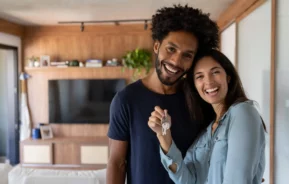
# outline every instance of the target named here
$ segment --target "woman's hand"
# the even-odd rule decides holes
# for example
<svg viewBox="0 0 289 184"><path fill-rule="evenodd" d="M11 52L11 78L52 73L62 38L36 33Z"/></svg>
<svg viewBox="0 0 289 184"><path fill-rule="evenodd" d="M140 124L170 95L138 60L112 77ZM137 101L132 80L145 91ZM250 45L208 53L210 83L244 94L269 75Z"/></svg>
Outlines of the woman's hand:
<svg viewBox="0 0 289 184"><path fill-rule="evenodd" d="M163 119L166 114L168 122L171 122L171 118L166 110L161 109L159 106L156 106L151 114L148 121L148 126L156 133L161 146L165 154L168 152L170 147L172 143L172 139L170 129L166 130L166 135L163 135L162 130L162 117Z"/></svg>

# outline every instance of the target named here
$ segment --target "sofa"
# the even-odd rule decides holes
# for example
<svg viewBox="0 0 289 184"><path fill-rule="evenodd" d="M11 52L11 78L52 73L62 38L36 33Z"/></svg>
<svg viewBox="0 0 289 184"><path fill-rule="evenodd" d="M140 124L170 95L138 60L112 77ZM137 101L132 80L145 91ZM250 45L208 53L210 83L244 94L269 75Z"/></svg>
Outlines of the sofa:
<svg viewBox="0 0 289 184"><path fill-rule="evenodd" d="M25 168L20 165L19 165L15 167L10 171L8 176L9 184L40 184L38 183L45 184L68 184L66 183L73 184L106 184L106 169L98 170L65 170L43 169L39 169Z"/></svg>
<svg viewBox="0 0 289 184"><path fill-rule="evenodd" d="M8 184L8 174L10 171L11 169L12 171L12 166L8 164L0 163L0 184Z"/></svg>

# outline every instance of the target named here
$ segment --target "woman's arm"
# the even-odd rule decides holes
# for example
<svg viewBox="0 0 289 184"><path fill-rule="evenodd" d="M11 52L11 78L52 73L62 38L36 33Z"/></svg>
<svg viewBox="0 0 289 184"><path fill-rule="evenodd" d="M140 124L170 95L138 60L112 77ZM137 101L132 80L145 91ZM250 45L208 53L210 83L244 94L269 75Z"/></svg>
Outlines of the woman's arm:
<svg viewBox="0 0 289 184"><path fill-rule="evenodd" d="M196 183L196 179L195 170L193 164L193 158L191 153L192 145L189 149L185 157L185 159L182 158L182 155L180 151L176 146L172 139L170 131L169 133L168 131L167 135L163 136L158 134L158 138L160 143L160 149L161 161L164 167L168 172L171 179L177 184L194 184Z"/></svg>
<svg viewBox="0 0 289 184"><path fill-rule="evenodd" d="M226 165L223 184L253 184L253 179L256 174L257 166L261 158L261 154L263 151L265 140L264 129L262 125L262 121L258 112L253 106L247 103L243 103L235 107L232 113L228 138L228 149ZM261 177L259 182L261 184Z"/></svg>
<svg viewBox="0 0 289 184"><path fill-rule="evenodd" d="M166 113L170 122L170 117L166 110L161 109L160 107L156 106L154 111L151 114L148 121L148 125L156 134L160 143L160 149L161 161L163 165L168 172L171 179L177 184L196 184L196 178L192 162L192 155L189 151L191 148L189 149L186 156L183 161L182 154L176 146L172 139L170 129L167 130L166 135L162 135L162 124L161 120Z"/></svg>

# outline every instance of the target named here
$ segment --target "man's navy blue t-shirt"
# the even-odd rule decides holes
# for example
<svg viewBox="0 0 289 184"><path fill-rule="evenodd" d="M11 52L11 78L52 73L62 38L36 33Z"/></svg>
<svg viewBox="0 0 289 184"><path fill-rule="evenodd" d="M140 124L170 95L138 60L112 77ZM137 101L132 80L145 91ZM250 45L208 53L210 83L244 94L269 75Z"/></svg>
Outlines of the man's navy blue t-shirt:
<svg viewBox="0 0 289 184"><path fill-rule="evenodd" d="M159 142L155 134L148 126L148 120L155 106L159 106L163 109L167 109L172 119L172 123L171 130L173 139L177 146L181 151L184 157L188 148L193 142L198 134L200 129L198 123L191 121L187 108L183 92L179 92L171 95L165 95L154 93L144 86L141 80L139 80L129 85L123 90L117 93L111 104L110 111L110 122L108 134L108 137L115 140L127 141L129 146L127 157L127 184L173 184L173 183L168 174L161 164L159 149L160 149Z"/></svg>

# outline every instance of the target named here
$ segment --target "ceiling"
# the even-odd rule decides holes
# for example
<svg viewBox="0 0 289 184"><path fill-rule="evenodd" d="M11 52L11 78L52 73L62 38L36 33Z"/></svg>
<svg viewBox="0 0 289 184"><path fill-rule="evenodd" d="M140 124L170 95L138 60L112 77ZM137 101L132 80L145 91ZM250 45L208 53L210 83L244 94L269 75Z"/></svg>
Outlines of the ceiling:
<svg viewBox="0 0 289 184"><path fill-rule="evenodd" d="M89 21L110 20L133 19L150 19L157 9L166 6L171 6L178 3L183 5L186 4L203 10L203 12L210 13L212 19L216 20L222 11L223 11L235 0L156 0L0 0L0 18L23 25L56 25L60 21Z"/></svg>

